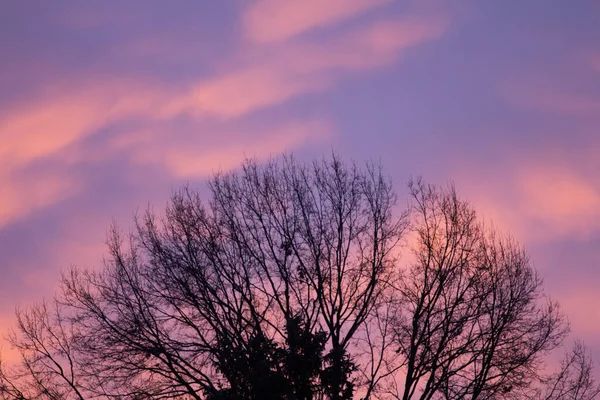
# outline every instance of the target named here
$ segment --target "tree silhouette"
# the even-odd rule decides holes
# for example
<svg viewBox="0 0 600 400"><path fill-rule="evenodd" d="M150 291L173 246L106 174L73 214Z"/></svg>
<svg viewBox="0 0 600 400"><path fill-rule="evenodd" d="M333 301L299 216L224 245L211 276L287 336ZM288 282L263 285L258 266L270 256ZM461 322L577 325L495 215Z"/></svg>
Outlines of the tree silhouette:
<svg viewBox="0 0 600 400"><path fill-rule="evenodd" d="M16 332L8 338L21 355L21 363L13 366L0 365L0 399L160 399L234 400L282 399L296 400L399 399L594 399L600 391L593 379L593 365L586 349L579 343L567 354L558 372L543 374L544 357L561 345L569 329L556 303L544 296L542 281L515 240L484 225L468 202L461 200L452 186L444 190L414 180L408 187L412 201L408 211L397 210L397 195L379 166L369 164L365 168L344 164L336 157L306 165L287 155L263 165L248 159L238 172L217 174L209 183L211 197L204 204L197 193L186 187L174 194L162 217L149 211L135 219L135 230L126 236L113 226L107 237L108 256L101 270L73 268L64 273L56 299L17 312Z"/></svg>
<svg viewBox="0 0 600 400"><path fill-rule="evenodd" d="M527 255L511 237L501 235L479 223L475 212L468 203L460 200L452 187L447 190L438 190L419 181L409 185L414 200L416 245L415 260L408 273L408 278L400 282L401 301L404 306L399 314L396 326L400 351L405 356L406 372L403 399L419 398L428 399L437 396L449 399L527 398L542 364L543 356L560 345L568 330L557 304L543 296L541 280L531 266Z"/></svg>

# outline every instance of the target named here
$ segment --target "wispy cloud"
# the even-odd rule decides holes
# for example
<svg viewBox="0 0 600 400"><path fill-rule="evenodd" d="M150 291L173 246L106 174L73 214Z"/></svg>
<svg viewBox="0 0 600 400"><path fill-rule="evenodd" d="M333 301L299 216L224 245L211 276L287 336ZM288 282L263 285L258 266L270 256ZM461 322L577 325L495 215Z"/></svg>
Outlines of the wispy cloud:
<svg viewBox="0 0 600 400"><path fill-rule="evenodd" d="M69 197L79 190L77 183L73 181L71 177L58 175L53 172L45 171L37 174L34 179L25 181L9 176L0 174L0 229L5 225L20 218L25 217L34 211L42 209L59 201Z"/></svg>
<svg viewBox="0 0 600 400"><path fill-rule="evenodd" d="M391 64L396 61L406 50L440 37L448 28L448 21L443 18L411 18L380 20L351 32L323 40L319 43L309 42L291 44L266 51L257 51L258 54L244 65L234 67L229 71L195 83L188 94L174 99L163 110L164 114L170 116L186 113L196 116L213 116L221 118L235 118L263 108L279 105L302 94L321 91L329 88L349 73L362 71Z"/></svg>
<svg viewBox="0 0 600 400"><path fill-rule="evenodd" d="M108 80L103 82L79 83L72 85L65 84L41 94L39 99L28 103L13 106L7 113L8 117L0 120L0 141L4 144L0 149L0 156L5 164L16 166L23 165L56 153L86 137L94 134L100 129L112 123L134 117L157 120L156 110L166 103L170 95L167 89L157 85L153 87L145 84L124 82L116 80Z"/></svg>
<svg viewBox="0 0 600 400"><path fill-rule="evenodd" d="M549 165L526 168L518 174L518 189L524 200L523 208L524 214L530 218L541 221L554 228L555 233L561 232L565 234L572 234L574 230L586 232L593 228L600 228L600 182L595 182L579 174L575 171L564 167Z"/></svg>
<svg viewBox="0 0 600 400"><path fill-rule="evenodd" d="M460 174L458 179L464 187L464 192L475 204L484 216L490 219L502 229L512 231L519 239L528 243L553 241L568 238L586 238L600 230L600 180L583 173L577 168L563 160L542 159L539 157L534 161L516 160L498 167L503 169L502 174L492 174L499 179L481 181L468 174Z"/></svg>
<svg viewBox="0 0 600 400"><path fill-rule="evenodd" d="M598 308L598 289L581 283L576 289L569 291L560 297L560 304L566 315L568 315L572 330L577 333L579 339L585 339L593 343L597 338L600 333L600 308Z"/></svg>
<svg viewBox="0 0 600 400"><path fill-rule="evenodd" d="M189 78L184 82L171 83L144 75L110 76L103 74L79 74L74 79L48 83L40 92L36 100L9 105L8 117L0 120L0 157L3 167L0 184L3 189L1 200L0 227L63 200L84 189L85 183L66 168L48 169L42 172L31 172L28 186L21 183L19 174L36 163L51 161L56 164L75 168L78 162L93 160L100 163L103 157L110 159L111 151L118 150L129 157L132 163L159 165L174 179L206 176L216 169L234 167L244 155L262 157L331 138L335 129L327 118L308 118L300 123L297 119L263 124L260 134L253 127L241 128L239 122L233 129L229 125L256 112L278 107L300 96L329 90L346 78L359 72L394 64L410 49L438 38L448 29L448 19L422 14L370 19L348 29L335 30L316 40L307 37L292 41L287 40L317 28L334 25L391 2L391 0L347 0L288 2L258 0L242 12L243 30L239 47L232 50L232 55L219 62L220 68L212 73ZM131 16L111 20L105 13L97 15L76 9L57 21L72 30L89 30L114 24L131 22ZM221 135L223 140L212 140L212 146L205 147L206 138ZM188 128L178 131L180 119L188 121ZM82 143L91 139L95 142L93 151ZM114 130L109 139L98 138ZM147 139L139 140L140 135L146 135ZM130 45L131 41L123 41L123 45Z"/></svg>
<svg viewBox="0 0 600 400"><path fill-rule="evenodd" d="M313 29L331 25L356 16L366 11L392 2L394 0L330 0L326 1L316 0L290 1L270 0L258 0L249 6L243 15L243 24L247 38L255 42L268 43L282 42Z"/></svg>
<svg viewBox="0 0 600 400"><path fill-rule="evenodd" d="M59 160L59 164L70 165L79 158L93 158L92 153L77 157L73 152L73 147L86 138L95 134L101 129L115 122L134 117L154 118L153 113L159 95L149 92L143 88L134 88L129 85L118 85L113 82L106 82L101 85L94 84L77 88L64 87L60 90L54 90L32 102L12 107L7 118L0 120L0 167L0 228L10 222L26 216L30 213L69 197L79 190L80 186L65 168L36 168L34 172L28 172L23 180L23 173L32 165L50 160Z"/></svg>
<svg viewBox="0 0 600 400"><path fill-rule="evenodd" d="M190 131L175 141L168 134L154 131L133 132L119 136L112 143L115 149L129 151L133 161L140 164L159 164L167 169L174 178L181 179L202 178L210 176L216 171L234 168L246 157L264 160L275 154L279 154L305 145L330 139L334 133L334 127L327 121L317 119L288 122L271 127L266 131L262 128L237 131L220 131L218 134L222 139L207 145L202 136Z"/></svg>

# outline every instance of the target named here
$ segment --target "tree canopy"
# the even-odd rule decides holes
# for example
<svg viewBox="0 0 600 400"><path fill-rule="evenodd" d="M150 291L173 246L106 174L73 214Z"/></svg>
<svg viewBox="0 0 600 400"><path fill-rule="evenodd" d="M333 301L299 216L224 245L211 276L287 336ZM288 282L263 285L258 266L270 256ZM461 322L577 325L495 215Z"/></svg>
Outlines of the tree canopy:
<svg viewBox="0 0 600 400"><path fill-rule="evenodd" d="M102 268L91 270L74 267L64 272L56 298L16 311L17 325L8 338L21 357L17 365L0 365L0 399L173 399L222 400L477 399L596 399L600 389L593 379L593 362L585 346L577 341L556 370L545 369L546 357L564 344L569 326L557 303L544 294L543 282L523 248L509 235L485 225L470 204L459 197L453 186L435 187L416 179L408 184L410 201L405 206L379 165L344 164L337 156L304 164L287 155L264 164L247 159L237 171L217 174L209 181L210 199L202 201L198 192L187 186L174 193L164 213L157 216L150 210L135 218L133 231L125 236L116 225L110 229L107 241L108 255Z"/></svg>

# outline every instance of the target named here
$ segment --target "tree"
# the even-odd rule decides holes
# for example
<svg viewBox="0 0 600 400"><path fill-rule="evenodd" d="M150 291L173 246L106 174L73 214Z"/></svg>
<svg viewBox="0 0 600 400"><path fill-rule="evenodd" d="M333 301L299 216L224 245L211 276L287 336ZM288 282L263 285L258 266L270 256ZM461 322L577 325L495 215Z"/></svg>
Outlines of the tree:
<svg viewBox="0 0 600 400"><path fill-rule="evenodd" d="M595 382L593 374L594 365L588 350L582 343L576 341L571 351L567 352L561 363L559 371L551 375L545 379L543 387L537 395L537 399L542 400L592 400L597 398L600 394L600 386Z"/></svg>
<svg viewBox="0 0 600 400"><path fill-rule="evenodd" d="M36 304L25 310L17 309L17 332L13 331L8 337L9 341L21 356L21 364L16 368L6 368L0 362L0 398L23 400L28 399L75 399L82 400L86 399L88 394L82 389L80 372L76 363L73 345L76 334L74 326L66 321L58 303L54 302L50 306L46 303Z"/></svg>
<svg viewBox="0 0 600 400"><path fill-rule="evenodd" d="M468 203L460 200L452 186L447 190L438 190L419 181L409 184L414 203L415 219L415 259L399 289L403 306L398 316L396 325L399 348L405 359L406 371L403 399L415 398L415 392L420 391L419 398L469 399L526 398L533 387L544 356L561 344L568 330L557 303L546 298L543 293L542 281L531 266L527 255L513 239L499 234L478 222L475 212Z"/></svg>
<svg viewBox="0 0 600 400"><path fill-rule="evenodd" d="M484 226L468 203L459 199L453 187L441 190L418 181L409 184L412 204L407 213L396 210L397 195L379 167L369 163L365 169L343 164L336 156L307 165L286 156L262 166L248 159L239 172L217 174L209 183L211 198L206 204L188 187L175 193L161 219L149 211L135 219L135 229L126 237L114 226L107 239L109 254L102 269L95 271L74 268L63 275L60 293L52 304L17 312L17 331L10 340L22 354L22 365L16 368L0 367L0 399L160 399L179 398L215 400L284 399L518 399L593 399L598 393L588 352L579 344L566 357L558 373L541 375L543 358L561 344L569 329L556 303L545 298L541 279L531 266L525 251L512 239ZM400 262L400 249L411 247L410 263Z"/></svg>

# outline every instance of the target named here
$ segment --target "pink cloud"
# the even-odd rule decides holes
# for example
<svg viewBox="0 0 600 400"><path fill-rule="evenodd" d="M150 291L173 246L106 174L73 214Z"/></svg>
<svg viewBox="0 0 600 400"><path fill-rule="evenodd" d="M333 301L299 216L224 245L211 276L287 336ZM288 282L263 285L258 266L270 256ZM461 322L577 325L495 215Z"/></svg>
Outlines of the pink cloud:
<svg viewBox="0 0 600 400"><path fill-rule="evenodd" d="M109 80L104 82L99 82L60 86L41 94L39 100L13 107L8 117L0 121L0 141L4 144L0 149L0 156L5 164L17 166L55 154L109 124L123 119L137 116L156 120L155 110L167 101L172 94L166 88L137 83L121 82Z"/></svg>
<svg viewBox="0 0 600 400"><path fill-rule="evenodd" d="M378 21L367 27L318 43L299 43L277 48L270 52L259 52L255 60L214 77L196 83L188 95L175 98L160 111L161 115L168 117L184 113L196 116L213 116L224 119L239 117L259 109L277 105L303 94L325 90L346 74L388 65L396 61L403 52L415 46L440 37L448 27L447 20L438 18L408 18L402 19Z"/></svg>
<svg viewBox="0 0 600 400"><path fill-rule="evenodd" d="M15 363L20 360L19 354L17 350L12 349L9 342L1 338L0 343L0 359L8 365ZM15 326L15 320L14 311L10 312L0 313L0 336L3 337L8 333L9 328Z"/></svg>
<svg viewBox="0 0 600 400"><path fill-rule="evenodd" d="M35 161L50 159L62 165L70 165L81 160L102 162L101 148L91 155L78 146L81 141L104 127L128 118L139 118L145 122L168 118L159 110L181 97L167 90L151 89L146 85L119 85L109 82L103 85L83 86L53 98L15 107L9 118L0 121L0 158L2 162L2 170L0 174L0 227L67 198L78 192L82 187L66 171L48 170L34 172L25 182L16 177ZM177 177L204 174L219 166L228 168L240 161L244 148L247 152L262 155L269 151L278 152L304 144L307 138L315 139L314 132L326 137L330 131L325 126L307 122L302 125L292 124L283 128L280 135L264 137L241 137L235 147L224 144L199 158L184 145L180 148L172 146L157 148L153 159L163 161L165 168ZM233 105L236 112L228 115L239 115L261 106L264 100L255 97L246 100L246 108ZM206 103L206 113L219 101L235 103L235 94L231 91ZM245 84L251 81L252 76L246 76L249 80L237 82L243 91L252 92ZM125 135L119 138L126 148L127 142L136 139ZM219 82L212 82L213 87L227 89ZM227 113L227 109L217 108L213 112ZM232 156L236 161L224 161ZM235 81L224 85L236 85ZM200 114L200 120L207 114ZM306 134L300 131L306 127ZM138 152L133 157L141 157Z"/></svg>
<svg viewBox="0 0 600 400"><path fill-rule="evenodd" d="M523 210L527 216L533 219L543 221L548 225L568 231L577 230L589 231L600 226L600 182L591 181L569 169L546 167L526 169L520 173L518 184L524 200Z"/></svg>
<svg viewBox="0 0 600 400"><path fill-rule="evenodd" d="M283 47L266 54L259 54L259 60L234 67L213 77L190 82L188 91L178 91L157 82L136 82L113 80L85 83L72 87L63 85L47 94L42 100L18 108L11 113L11 117L0 122L0 137L6 145L0 150L2 156L22 157L26 160L55 152L108 124L129 117L141 117L153 120L170 119L186 112L198 118L213 116L224 118L236 118L259 109L279 104L297 95L322 90L330 86L339 72L358 71L393 63L404 50L441 36L447 27L446 21L438 19L408 19L376 21L371 25L317 44L307 43Z"/></svg>
<svg viewBox="0 0 600 400"><path fill-rule="evenodd" d="M35 104L15 112L8 118L0 122L0 140L4 144L0 149L0 156L5 162L18 163L26 163L38 158L54 153L75 142L87 133L91 133L92 129L98 126L101 109L97 103L89 98L77 98L60 99L41 104Z"/></svg>
<svg viewBox="0 0 600 400"><path fill-rule="evenodd" d="M383 66L395 62L403 53L411 48L441 37L448 28L447 20L441 18L433 17L431 18L412 18L381 20L354 32L325 41L317 45L311 44L292 46L282 52L282 60L291 70L300 73L312 73L322 71L360 71Z"/></svg>
<svg viewBox="0 0 600 400"><path fill-rule="evenodd" d="M9 117L0 121L0 139L3 143L0 154L5 162L7 158L26 162L55 153L112 122L132 117L139 117L152 120L173 118L185 113L201 119L210 116L225 118L236 118L259 109L280 104L300 94L322 90L332 85L340 73L364 70L392 63L405 50L441 36L447 28L447 21L436 18L407 18L375 22L367 27L318 43L304 43L274 49L271 53L258 53L259 60L234 67L213 77L190 82L188 91L178 91L157 82L136 82L111 79L78 84L60 85L42 95L42 99L13 109Z"/></svg>
<svg viewBox="0 0 600 400"><path fill-rule="evenodd" d="M568 237L586 238L591 234L600 230L600 181L583 173L576 167L563 161L538 160L534 161L512 160L513 167L506 168L500 175L495 174L496 179L481 181L468 173L457 173L461 191L472 201L483 216L492 221L500 229L513 232L519 239L529 242L553 240Z"/></svg>
<svg viewBox="0 0 600 400"><path fill-rule="evenodd" d="M370 9L389 3L393 0L330 0L326 1L316 0L290 1L272 0L258 0L247 9L243 16L243 23L247 37L252 41L266 43L282 42L310 30L334 24L358 15Z"/></svg>
<svg viewBox="0 0 600 400"><path fill-rule="evenodd" d="M166 124L173 119L184 115L190 117L200 131L209 118L214 123L240 118L259 110L280 105L300 95L326 90L353 73L393 64L406 50L442 36L448 26L446 19L406 17L398 19L378 20L352 31L331 36L319 42L297 42L260 49L252 46L240 54L244 57L212 77L200 78L187 84L187 89L150 81L135 81L115 78L62 82L42 91L35 101L11 106L9 117L0 120L0 156L3 168L0 183L3 188L0 226L62 200L77 192L81 185L69 176L46 174L29 180L35 182L26 186L18 183L15 176L36 161L51 159L63 165L71 165L81 160L102 162L101 148L89 155L79 144L88 137L125 120ZM319 121L290 122L282 126L267 128L272 134L255 137L242 135L235 145L223 145L198 155L196 147L166 145L160 152L147 146L130 152L135 161L160 160L168 172L175 177L205 176L217 167L228 168L236 164L244 152L261 157L295 148L330 135L332 130L330 126ZM307 13L293 32L306 29L353 15L374 5L371 1L353 0L333 2L313 2L292 4L292 2L258 3L257 7L282 7L284 13L293 12L298 6ZM310 20L311 13L323 7L327 18ZM139 140L127 134L120 139L122 148L133 148L125 142ZM144 129L134 128L135 133Z"/></svg>
<svg viewBox="0 0 600 400"><path fill-rule="evenodd" d="M303 121L301 122L289 123L258 139L258 140L250 138L231 144L224 145L213 151L199 152L189 148L183 149L173 149L166 154L165 164L171 171L173 175L180 178L201 177L209 176L218 169L226 170L236 167L246 157L254 157L260 160L264 160L270 157L312 142L328 139L332 134L332 127L324 121Z"/></svg>
<svg viewBox="0 0 600 400"><path fill-rule="evenodd" d="M210 115L225 119L239 117L258 109L279 104L299 94L317 90L323 87L323 83L318 78L302 77L292 80L287 71L275 69L266 65L243 69L205 80L195 84L189 95L175 98L162 109L162 116L172 116L183 113L189 113L197 117L202 117Z"/></svg>
<svg viewBox="0 0 600 400"><path fill-rule="evenodd" d="M28 215L32 212L46 207L70 196L77 192L79 189L76 183L68 177L56 175L52 173L45 172L26 182L18 179L12 179L6 176L0 175L0 229L8 223Z"/></svg>
<svg viewBox="0 0 600 400"><path fill-rule="evenodd" d="M567 292L562 295L558 299L566 315L568 315L571 326L573 330L577 335L584 336L583 339L587 339L593 341L597 338L600 333L600 308L597 306L600 301L600 295L596 288L588 288L580 284L576 290ZM580 336L576 338L582 339Z"/></svg>
<svg viewBox="0 0 600 400"><path fill-rule="evenodd" d="M15 327L14 305L18 304L24 307L31 305L32 298L36 301L50 300L54 294L60 277L59 270L74 265L84 268L95 268L101 266L102 255L106 253L106 247L104 243L105 231L116 215L109 209L96 210L92 213L79 209L73 209L67 218L62 220L57 232L45 239L43 244L37 245L29 250L38 256L28 261L12 262L11 266L18 280L18 289L9 294L4 291L5 299L0 298L0 353L4 362L11 363L19 360L18 353L11 348L9 343L4 340L4 334L11 328ZM132 210L127 210L127 220L123 222L125 227L131 224L128 213Z"/></svg>
<svg viewBox="0 0 600 400"><path fill-rule="evenodd" d="M117 148L131 151L133 161L142 164L152 164L159 163L165 166L172 176L183 179L208 177L218 170L226 170L236 167L246 157L254 157L260 160L264 160L274 155L299 147L331 138L334 132L333 127L327 122L323 120L305 120L288 122L280 126L269 128L268 133L258 133L250 131L240 133L230 132L220 132L219 136L223 138L222 142L208 147L196 137L190 137L183 146L172 142L168 136L155 132L139 132L119 138L112 144Z"/></svg>
<svg viewBox="0 0 600 400"><path fill-rule="evenodd" d="M40 171L25 182L15 177L23 170L36 161L52 158L68 165L80 158L92 159L94 155L76 155L72 148L83 139L111 123L132 116L142 116L153 119L153 111L162 94L152 93L146 88L134 87L113 82L107 82L101 85L96 84L77 88L66 88L51 91L34 102L12 107L9 117L0 120L0 157L2 168L0 175L0 227L11 221L27 216L33 211L41 209L73 195L79 190L78 184L70 176L51 170Z"/></svg>

